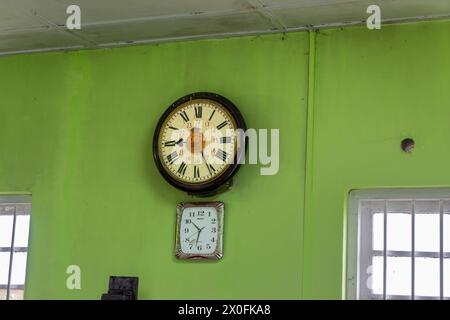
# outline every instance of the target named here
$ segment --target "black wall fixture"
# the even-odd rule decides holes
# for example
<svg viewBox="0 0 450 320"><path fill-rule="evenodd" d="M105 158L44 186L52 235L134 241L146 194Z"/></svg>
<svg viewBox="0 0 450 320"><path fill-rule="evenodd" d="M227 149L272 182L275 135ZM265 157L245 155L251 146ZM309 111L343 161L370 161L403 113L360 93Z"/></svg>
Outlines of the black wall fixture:
<svg viewBox="0 0 450 320"><path fill-rule="evenodd" d="M109 281L109 286L108 293L102 295L101 300L137 300L138 296L138 286L139 278L137 277L110 276Z"/></svg>

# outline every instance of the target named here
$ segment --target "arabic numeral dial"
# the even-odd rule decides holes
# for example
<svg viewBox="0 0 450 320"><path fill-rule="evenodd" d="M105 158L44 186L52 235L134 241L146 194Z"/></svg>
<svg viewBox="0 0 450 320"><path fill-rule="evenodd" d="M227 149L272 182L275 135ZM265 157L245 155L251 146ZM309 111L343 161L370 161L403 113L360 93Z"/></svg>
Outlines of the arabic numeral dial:
<svg viewBox="0 0 450 320"><path fill-rule="evenodd" d="M213 208L203 207L189 207L184 210L180 219L180 248L183 254L192 255L214 255L218 247L219 229L220 228L217 211Z"/></svg>

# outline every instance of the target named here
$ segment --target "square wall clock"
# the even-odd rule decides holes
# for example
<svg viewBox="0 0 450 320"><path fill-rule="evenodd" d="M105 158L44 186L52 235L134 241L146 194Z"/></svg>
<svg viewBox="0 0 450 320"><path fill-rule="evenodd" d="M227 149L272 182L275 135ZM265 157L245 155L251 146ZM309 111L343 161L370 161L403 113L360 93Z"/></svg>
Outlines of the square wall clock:
<svg viewBox="0 0 450 320"><path fill-rule="evenodd" d="M223 239L223 226L224 204L221 202L200 202L186 203L177 204L176 242L175 249L175 254L178 259L209 259L218 260L222 258L223 253L222 249Z"/></svg>

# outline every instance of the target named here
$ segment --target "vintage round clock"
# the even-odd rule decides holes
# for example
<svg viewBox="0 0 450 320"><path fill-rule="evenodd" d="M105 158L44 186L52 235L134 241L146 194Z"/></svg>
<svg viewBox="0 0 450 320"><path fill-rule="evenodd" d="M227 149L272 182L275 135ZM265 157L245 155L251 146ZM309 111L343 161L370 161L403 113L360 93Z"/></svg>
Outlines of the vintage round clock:
<svg viewBox="0 0 450 320"><path fill-rule="evenodd" d="M245 155L245 138L246 124L241 114L235 105L229 100L217 94L205 92L199 92L182 97L172 104L164 113L159 121L154 134L153 147L153 157L158 168L163 177L173 186L191 194L206 195L211 195L229 187L232 178L239 168L241 161Z"/></svg>

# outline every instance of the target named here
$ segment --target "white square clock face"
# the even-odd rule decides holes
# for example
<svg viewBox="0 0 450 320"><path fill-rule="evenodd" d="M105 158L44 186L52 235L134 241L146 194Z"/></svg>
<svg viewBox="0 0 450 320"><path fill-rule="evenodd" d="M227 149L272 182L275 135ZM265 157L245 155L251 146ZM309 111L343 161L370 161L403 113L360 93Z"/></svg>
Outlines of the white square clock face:
<svg viewBox="0 0 450 320"><path fill-rule="evenodd" d="M223 225L223 210L224 206L222 202L205 202L203 203L180 203L177 207L177 222L176 247L175 253L178 259L220 259L222 255Z"/></svg>

